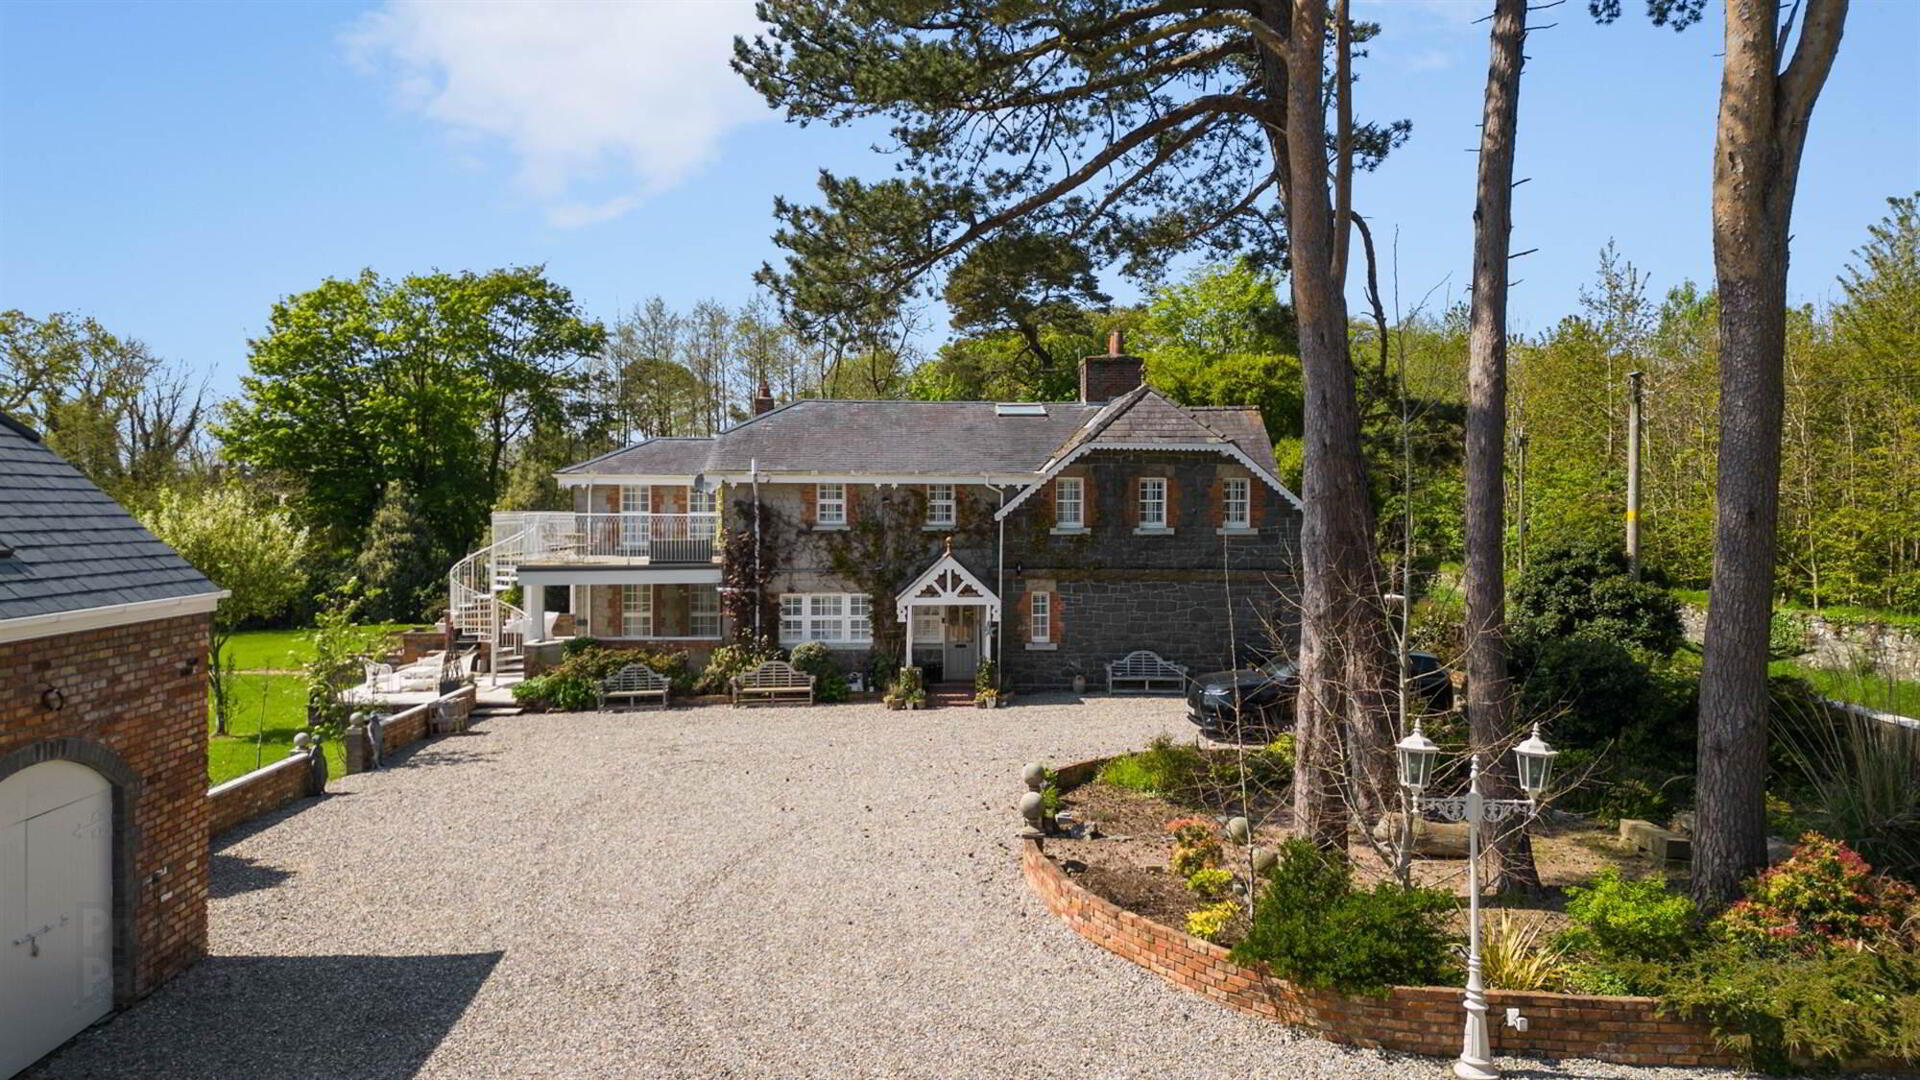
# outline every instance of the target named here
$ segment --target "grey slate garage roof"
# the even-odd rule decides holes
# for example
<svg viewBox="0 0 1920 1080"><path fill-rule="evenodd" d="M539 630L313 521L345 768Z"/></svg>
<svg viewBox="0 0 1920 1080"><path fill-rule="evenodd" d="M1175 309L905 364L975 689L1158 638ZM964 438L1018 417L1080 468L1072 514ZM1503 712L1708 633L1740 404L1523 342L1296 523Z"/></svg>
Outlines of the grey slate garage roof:
<svg viewBox="0 0 1920 1080"><path fill-rule="evenodd" d="M219 592L219 588L139 524L131 515L47 446L32 429L0 413L0 549L11 553L0 557L0 620Z"/></svg>

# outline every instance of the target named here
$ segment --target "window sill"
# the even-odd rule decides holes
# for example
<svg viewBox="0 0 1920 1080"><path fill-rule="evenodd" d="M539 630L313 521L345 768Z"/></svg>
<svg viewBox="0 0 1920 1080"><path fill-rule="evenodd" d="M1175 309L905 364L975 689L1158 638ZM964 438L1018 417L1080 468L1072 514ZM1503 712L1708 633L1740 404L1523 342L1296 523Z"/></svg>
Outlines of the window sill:
<svg viewBox="0 0 1920 1080"><path fill-rule="evenodd" d="M814 523L809 528L811 532L841 532L848 531L849 527L846 523Z"/></svg>
<svg viewBox="0 0 1920 1080"><path fill-rule="evenodd" d="M931 532L942 532L955 530L958 526L952 522L945 523L926 523L921 527L922 531Z"/></svg>
<svg viewBox="0 0 1920 1080"><path fill-rule="evenodd" d="M1259 529L1248 526L1225 526L1215 529L1217 535L1229 537L1249 537L1259 535Z"/></svg>
<svg viewBox="0 0 1920 1080"><path fill-rule="evenodd" d="M1169 526L1138 526L1133 529L1134 535L1149 536L1167 536L1174 535L1175 529Z"/></svg>
<svg viewBox="0 0 1920 1080"><path fill-rule="evenodd" d="M1052 642L1026 642L1024 646L1027 651L1055 651L1058 647L1058 643Z"/></svg>
<svg viewBox="0 0 1920 1080"><path fill-rule="evenodd" d="M1085 535L1090 531L1085 525L1080 526L1054 526L1049 531L1051 535L1062 536L1072 536Z"/></svg>

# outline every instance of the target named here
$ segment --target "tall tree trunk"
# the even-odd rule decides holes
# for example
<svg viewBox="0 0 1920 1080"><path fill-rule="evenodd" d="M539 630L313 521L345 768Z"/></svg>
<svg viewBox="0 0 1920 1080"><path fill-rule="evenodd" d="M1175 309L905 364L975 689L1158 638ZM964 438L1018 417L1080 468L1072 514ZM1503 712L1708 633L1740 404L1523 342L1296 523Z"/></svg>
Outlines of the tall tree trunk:
<svg viewBox="0 0 1920 1080"><path fill-rule="evenodd" d="M1527 0L1495 0L1476 193L1473 285L1471 298L1465 456L1465 555L1467 699L1470 745L1482 756L1482 782L1490 798L1509 799L1517 796L1511 762L1502 751L1512 731L1513 699L1504 613L1504 503L1507 377L1507 331L1512 189ZM1535 890L1540 884L1523 818L1495 834L1491 847L1493 888Z"/></svg>
<svg viewBox="0 0 1920 1080"><path fill-rule="evenodd" d="M1776 552L1784 383L1785 309L1791 210L1808 119L1837 51L1848 0L1807 0L1806 17L1792 60L1782 72L1779 63L1787 31L1778 27L1773 0L1727 0L1725 60L1714 162L1713 224L1720 339L1720 426L1713 572L1707 618L1700 701L1693 894L1706 907L1720 907L1737 896L1741 880L1765 863L1764 787L1766 783L1768 638Z"/></svg>
<svg viewBox="0 0 1920 1080"><path fill-rule="evenodd" d="M1303 451L1302 620L1294 808L1296 832L1323 848L1345 851L1351 806L1368 815L1384 809L1392 799L1391 720L1387 707L1388 655L1382 592L1361 443L1343 283L1335 277L1336 229L1328 189L1322 43L1327 17L1326 0L1293 0L1286 84L1288 215L1292 294L1298 323L1305 392L1305 434Z"/></svg>

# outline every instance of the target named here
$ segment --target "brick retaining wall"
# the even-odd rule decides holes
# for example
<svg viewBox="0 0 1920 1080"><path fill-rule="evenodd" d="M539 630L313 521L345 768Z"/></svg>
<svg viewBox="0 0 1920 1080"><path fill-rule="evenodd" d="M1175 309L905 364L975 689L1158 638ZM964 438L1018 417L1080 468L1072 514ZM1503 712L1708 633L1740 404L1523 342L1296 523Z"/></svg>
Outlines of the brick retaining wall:
<svg viewBox="0 0 1920 1080"><path fill-rule="evenodd" d="M1024 875L1048 908L1081 936L1187 989L1235 1010L1300 1027L1330 1041L1357 1046L1448 1057L1459 1054L1463 1020L1460 988L1396 987L1384 998L1355 997L1302 988L1231 961L1227 950L1121 908L1077 885L1045 852L1041 841L1025 840L1021 856ZM1718 1047L1705 1026L1659 1017L1654 999L1495 991L1488 991L1491 1037L1495 1054L1551 1058L1587 1058L1632 1065L1736 1066L1740 1060ZM1508 1007L1518 1007L1530 1021L1530 1030L1522 1034L1502 1024Z"/></svg>
<svg viewBox="0 0 1920 1080"><path fill-rule="evenodd" d="M221 784L207 791L209 810L208 835L214 837L255 817L271 812L316 792L312 790L310 759L301 752Z"/></svg>

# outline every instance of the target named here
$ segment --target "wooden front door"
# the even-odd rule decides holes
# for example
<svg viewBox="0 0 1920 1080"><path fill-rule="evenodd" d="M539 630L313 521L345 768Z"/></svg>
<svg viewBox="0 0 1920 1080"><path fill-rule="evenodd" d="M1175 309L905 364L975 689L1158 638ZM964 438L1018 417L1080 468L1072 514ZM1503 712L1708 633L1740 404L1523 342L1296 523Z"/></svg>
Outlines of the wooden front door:
<svg viewBox="0 0 1920 1080"><path fill-rule="evenodd" d="M970 605L950 605L945 608L942 677L944 681L971 681L976 673L979 660L979 607Z"/></svg>

